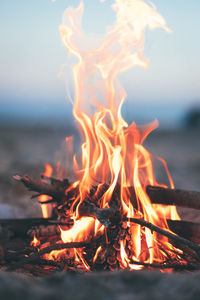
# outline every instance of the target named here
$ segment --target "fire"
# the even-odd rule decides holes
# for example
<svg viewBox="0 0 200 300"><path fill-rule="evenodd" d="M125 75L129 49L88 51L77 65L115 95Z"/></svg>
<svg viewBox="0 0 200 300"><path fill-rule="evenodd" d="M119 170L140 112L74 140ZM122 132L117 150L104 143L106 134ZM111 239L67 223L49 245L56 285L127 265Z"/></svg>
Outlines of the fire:
<svg viewBox="0 0 200 300"><path fill-rule="evenodd" d="M33 239L30 244L31 246L36 247L40 246L40 242L35 235L34 235Z"/></svg>
<svg viewBox="0 0 200 300"><path fill-rule="evenodd" d="M71 211L71 217L74 221L74 225L68 230L61 229L61 238L63 242L86 241L99 235L107 236L106 227L93 217L82 217L79 210L81 204L85 201L93 186L99 183L96 194L101 187L103 183L107 183L108 187L96 204L102 209L112 206L112 195L118 185L120 189L120 202L123 216L127 218L141 218L164 229L169 231L166 219L180 219L174 207L169 208L159 205L152 205L146 191L147 185L166 186L157 182L154 173L151 154L144 148L143 144L146 138L159 125L157 120L145 127L138 128L134 122L129 126L122 116L121 109L126 97L126 93L117 78L119 74L131 68L138 66L147 69L148 61L143 55L145 35L145 30L160 28L170 32L163 17L157 12L155 7L148 5L143 0L115 0L112 8L116 14L116 23L108 29L103 40L99 41L88 42L81 28L81 24L84 8L83 2L75 9L69 8L64 12L63 23L60 27L61 39L69 55L73 54L78 58L78 62L73 68L73 72L75 91L73 113L83 135L84 140L81 146L81 159L75 154L73 159L77 180L75 184L79 190L78 196L74 200ZM166 255L162 248L173 251L173 247L168 243L168 239L138 225L127 222L127 228L130 238L129 246L126 240L120 240L120 247L119 251L121 258L120 267L140 270L142 266L134 265L133 261L149 263L157 263L162 262L166 259ZM82 252L74 249L74 259L83 263L87 269L89 268ZM170 188L175 188L164 159L158 158L164 166L168 175ZM92 260L97 260L103 249L99 246ZM131 200L130 187L135 192L136 204ZM71 142L71 138L66 140Z"/></svg>
<svg viewBox="0 0 200 300"><path fill-rule="evenodd" d="M43 218L46 218L50 217L51 211L51 205L47 204L41 204L41 207ZM53 169L50 164L45 164L45 169L44 176L46 177L50 177L52 175ZM39 201L41 202L45 202L49 200L50 199L49 197L45 195L42 195L38 197Z"/></svg>

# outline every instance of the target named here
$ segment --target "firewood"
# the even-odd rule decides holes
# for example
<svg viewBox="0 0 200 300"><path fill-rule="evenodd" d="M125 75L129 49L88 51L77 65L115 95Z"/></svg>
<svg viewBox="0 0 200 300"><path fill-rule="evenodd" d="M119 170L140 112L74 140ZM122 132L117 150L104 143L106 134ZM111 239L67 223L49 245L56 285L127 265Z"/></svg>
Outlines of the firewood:
<svg viewBox="0 0 200 300"><path fill-rule="evenodd" d="M111 224L110 220L109 220L112 215L114 215L116 208L112 207L101 209L97 207L92 203L88 202L90 201L85 201L80 205L79 210L79 215L82 216L89 216L97 218L100 222L102 224L107 227Z"/></svg>
<svg viewBox="0 0 200 300"><path fill-rule="evenodd" d="M174 205L182 207L191 208L200 210L200 192L175 189L163 188L155 186L147 186L146 191L150 199L153 204ZM19 175L16 175L12 177L18 181L22 182L29 190L34 191L38 193L36 196L43 194L48 195L54 199L49 201L45 203L48 203L53 201L59 203L63 199L67 199L65 194L65 190L70 186L68 179L61 181L55 179L51 181L51 185L40 180L33 180L26 176L23 177ZM130 200L136 204L135 198L135 192L133 187L127 187L130 195ZM120 189L119 184L115 189Z"/></svg>
<svg viewBox="0 0 200 300"><path fill-rule="evenodd" d="M96 265L101 265L107 269L112 268L123 267L121 261L119 247L119 240L124 240L127 245L126 250L128 257L132 257L128 246L130 243L130 234L127 227L127 222L131 222L150 229L168 238L170 243L177 247L188 249L188 253L193 257L191 261L183 258L187 265L192 268L192 264L195 259L199 265L200 259L200 247L197 243L199 240L199 235L196 235L196 231L200 232L200 224L175 223L176 221L169 220L169 227L174 233L159 227L136 216L135 218L127 218L123 215L120 198L120 185L117 184L109 203L110 207L104 208L99 207L104 194L107 189L107 185L103 184L99 190L97 186L93 186L90 191L81 202L78 201L73 207L74 212L79 203L79 217L90 216L99 220L106 227L106 235L100 235L101 242L96 244L78 243L54 244L50 246L44 248L36 253L24 258L8 269L17 268L25 264L29 264L33 261L40 259L43 254L48 253L53 250L57 250L69 248L85 248L84 253L86 261L92 269ZM77 197L79 193L78 187L72 188L67 178L62 181L50 178L50 184L42 181L33 180L27 177L22 177L17 175L13 178L22 182L29 190L37 192L37 196L43 194L50 196L51 198L50 202L54 202L54 212L58 217L63 216L63 220L49 220L45 222L60 222L70 226L73 225L73 219L69 225L71 213L70 209L72 204ZM146 191L153 204L177 205L199 209L200 192L193 192L167 189L147 186ZM175 248L171 253L167 250L163 250L168 258L168 263L164 261L161 265L167 268L182 268L182 261L170 259L172 253L179 254ZM128 187L127 191L134 207L137 211L137 204L135 192L133 187ZM98 255L95 262L92 261L97 249L101 244L102 250ZM186 229L185 231L181 228L189 225L191 235ZM37 233L42 236L42 233L36 229ZM48 231L48 226L52 226L49 223L45 229ZM175 235L177 229L179 236ZM195 241L191 236L195 235ZM188 202L191 196L192 200ZM148 266L153 268L153 265ZM49 245L49 239L47 245Z"/></svg>
<svg viewBox="0 0 200 300"><path fill-rule="evenodd" d="M5 238L6 236L11 234L12 236L24 238L23 237L31 236L31 237L35 234L38 238L46 235L47 232L49 236L55 232L59 231L58 225L62 225L68 227L73 225L73 222L69 223L62 220L54 220L50 218L46 219L40 218L30 218L26 219L0 219L0 228L2 228L1 235ZM175 233L181 236L198 244L200 244L200 223L189 222L181 220L167 220L168 225L170 229ZM119 250L120 248L118 241L115 240L114 247ZM113 234L115 229L112 229ZM116 230L117 236L119 234ZM50 227L50 229L47 228Z"/></svg>
<svg viewBox="0 0 200 300"><path fill-rule="evenodd" d="M156 232L169 238L170 239L174 240L179 243L187 246L191 249L195 251L199 260L200 260L200 246L195 243L188 240L184 238L173 234L153 224L142 219L130 218L124 218L124 221L127 221L135 223L150 229L151 230Z"/></svg>
<svg viewBox="0 0 200 300"><path fill-rule="evenodd" d="M107 259L107 263L110 265L114 265L116 262L116 255L111 255L113 256L108 256Z"/></svg>
<svg viewBox="0 0 200 300"><path fill-rule="evenodd" d="M52 184L49 184L43 181L39 180L30 179L29 177L25 176L16 175L12 177L17 181L21 181L30 191L34 191L38 193L40 193L36 196L44 194L49 196L55 199L55 200L59 202L65 194L65 190L69 187L69 181L66 179L62 181L63 182L57 180L57 181Z"/></svg>
<svg viewBox="0 0 200 300"><path fill-rule="evenodd" d="M28 230L27 235L31 237L35 237L34 236L41 238L49 238L53 236L59 238L60 238L60 230L58 226L57 225L53 225L45 226L41 225L36 227L35 227Z"/></svg>
<svg viewBox="0 0 200 300"><path fill-rule="evenodd" d="M36 228L40 226L48 227L49 226L54 226L56 231L57 225L67 225L66 223L60 220L54 220L50 218L49 219L39 218L25 218L23 219L0 219L0 228L2 228L1 232L0 237L3 236L3 238L10 235L23 238L23 237L27 237L28 233L28 231L32 229L32 228Z"/></svg>
<svg viewBox="0 0 200 300"><path fill-rule="evenodd" d="M170 230L171 230L177 234L178 235L191 241L195 243L200 244L200 223L196 223L180 220L167 220L168 225Z"/></svg>
<svg viewBox="0 0 200 300"><path fill-rule="evenodd" d="M140 262L132 260L130 263L131 264L135 265L139 265L151 268L160 269L173 269L178 271L179 270L186 270L191 271L200 270L200 265L198 264L194 265L190 264L184 264L174 263L170 264L166 263L167 264L152 263L148 263Z"/></svg>
<svg viewBox="0 0 200 300"><path fill-rule="evenodd" d="M109 270L112 271L117 271L119 268L119 264L116 262L115 264L109 265Z"/></svg>
<svg viewBox="0 0 200 300"><path fill-rule="evenodd" d="M64 243L56 244L46 247L39 251L33 254L28 257L23 258L22 260L11 266L7 268L7 271L11 271L20 267L24 265L25 264L31 263L35 261L40 260L41 256L42 256L45 254L49 253L54 250L60 250L72 248L83 248L88 246L89 244L90 243L82 242L72 242L70 243Z"/></svg>
<svg viewBox="0 0 200 300"><path fill-rule="evenodd" d="M177 189L162 188L160 187L148 186L146 190L152 202L152 203L156 204L173 205L183 207L196 209L200 210L200 192L183 190Z"/></svg>

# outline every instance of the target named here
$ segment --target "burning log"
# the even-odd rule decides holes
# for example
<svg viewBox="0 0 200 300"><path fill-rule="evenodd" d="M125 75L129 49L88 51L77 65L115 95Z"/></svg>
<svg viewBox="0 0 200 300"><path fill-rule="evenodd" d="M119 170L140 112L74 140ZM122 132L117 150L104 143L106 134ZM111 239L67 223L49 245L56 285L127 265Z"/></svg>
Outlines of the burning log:
<svg viewBox="0 0 200 300"><path fill-rule="evenodd" d="M6 270L9 271L10 271L18 268L25 264L34 262L35 261L39 259L40 261L40 257L44 255L44 254L51 253L49 252L56 250L54 251L60 250L74 248L80 248L87 247L89 244L85 242L72 242L70 243L65 243L52 245L45 248L33 254L28 257L23 258L22 260L11 266Z"/></svg>
<svg viewBox="0 0 200 300"><path fill-rule="evenodd" d="M176 189L163 188L154 186L147 186L146 191L150 199L153 204L174 205L182 207L191 208L200 210L200 192L194 191L188 191L184 190ZM50 196L54 199L44 203L58 202L58 204L61 200L66 199L65 191L70 185L70 184L67 178L62 181L51 178L51 184L46 183L39 180L33 180L26 176L23 177L19 175L12 176L13 178L18 181L22 182L29 190L34 191L40 194L33 196L36 197L43 194ZM129 187L130 193L134 202L135 196L134 187Z"/></svg>
<svg viewBox="0 0 200 300"><path fill-rule="evenodd" d="M147 188L147 193L154 204L176 205L185 207L192 208L200 209L200 192L196 192L180 190L175 190L149 186ZM52 184L48 184L43 182L31 179L27 177L22 177L17 175L13 178L22 182L27 187L32 190L36 191L40 191L40 193L45 193L54 197L53 200L62 199L66 198L64 186L69 187L69 182L67 179L63 182L55 179L51 179ZM112 207L104 209L100 209L88 200L81 204L80 209L80 216L92 216L97 218L103 225L108 226L110 223L110 218L116 213L116 208ZM188 222L182 223L178 221L168 220L168 223L171 230L181 235L198 243L200 242L200 225ZM42 219L43 225L45 222L49 224L52 222L60 222L57 220L46 220ZM57 184L53 184L54 181Z"/></svg>
<svg viewBox="0 0 200 300"><path fill-rule="evenodd" d="M178 235L187 239L197 244L200 244L200 223L197 223L180 220L167 220L168 225L170 229L171 230Z"/></svg>
<svg viewBox="0 0 200 300"><path fill-rule="evenodd" d="M23 265L32 263L38 260L41 260L41 256L45 254L49 253L54 250L58 250L74 248L80 248L91 247L91 242L72 242L70 243L54 244L50 246L46 247L31 255L22 259L18 262L11 266L6 270L10 271L19 268ZM125 221L132 222L148 228L171 239L172 239L179 243L183 244L187 246L196 252L199 262L200 254L200 246L181 237L177 236L158 227L150 223L145 221L132 218L122 220ZM131 260L131 264L147 266L151 268L155 268L166 269L172 268L176 270L196 270L200 269L199 265L172 263L174 264L153 264L135 261ZM113 268L117 268L116 262L116 258L115 249L107 246L103 252L101 252L101 256L98 258L97 263L98 263L99 258L101 263L106 260L108 264ZM108 255L106 259L105 250Z"/></svg>
<svg viewBox="0 0 200 300"><path fill-rule="evenodd" d="M73 224L62 220L56 220L49 218L50 219L38 218L30 218L28 219L0 219L1 236L5 238L8 232L13 236L18 237L24 237L36 235L37 236L45 236L46 232L52 233L54 232L58 232L58 225L69 226ZM170 229L175 233L185 238L198 244L200 244L200 223L196 223L192 222L175 220L167 220L168 225ZM49 230L49 226L51 229L53 225L53 230ZM120 247L116 245L118 251ZM44 231L39 229L44 228Z"/></svg>
<svg viewBox="0 0 200 300"><path fill-rule="evenodd" d="M147 263L135 261L130 261L135 265L136 265L148 267L154 269L162 269L160 270L167 269L173 269L178 271L183 270L191 271L200 270L200 266L199 265L181 264L174 263L172 264L165 264Z"/></svg>
<svg viewBox="0 0 200 300"><path fill-rule="evenodd" d="M151 223L141 219L131 218L125 218L124 220L135 223L150 229L151 230L163 235L181 244L183 244L195 251L199 259L200 259L200 246L182 237L175 235L170 232L166 231L159 227L152 224Z"/></svg>
<svg viewBox="0 0 200 300"><path fill-rule="evenodd" d="M36 260L43 255L52 251L53 250L57 250L69 248L85 247L89 246L89 243L84 242L82 243L74 243L56 244L46 247L35 254L31 255L27 258L24 259L23 256L26 253L23 251L19 251L19 253L16 252L6 255L6 260L14 259L15 261L18 256L18 260L21 256L22 258L19 263L16 263L16 265L10 267L13 268L18 268L18 266L29 263L31 263ZM198 245L183 238L166 231L150 223L140 219L135 219L131 218L122 220L135 223L148 228L161 234L166 236L172 240L176 242L183 244L192 249L196 252L199 258L200 251L200 247ZM97 262L103 263L107 262L111 267L117 268L115 259L117 255L114 255L113 251L119 251L119 244L116 249L116 241L114 238L113 242L114 242L113 248L105 248L104 252L102 251L101 255L98 257ZM170 226L176 228L180 231L181 226L182 222L169 220ZM178 269L187 269L186 265L175 264L171 264L171 268ZM190 230L192 226L200 231L200 224L196 224L188 222L183 223L185 227L190 223ZM40 224L42 219L30 219L30 226L33 224ZM16 224L19 221L19 224L27 223L27 220L15 220ZM48 223L52 224L51 223L52 219L48 220L45 220L44 224L48 227ZM148 264L149 267L155 268L159 268L159 265L155 264L155 265ZM198 269L198 265L195 267L191 266L188 266L188 270ZM170 268L169 264L166 267L162 264L163 268ZM117 234L122 238L123 232ZM2 219L2 223L8 223L10 221L5 222ZM11 224L15 221L11 219ZM107 259L105 253L107 253ZM184 229L181 230L184 231Z"/></svg>
<svg viewBox="0 0 200 300"><path fill-rule="evenodd" d="M0 221L1 235L5 237L5 234L9 234L16 237L27 237L29 231L34 229L32 228L37 228L42 227L52 229L52 232L58 232L57 225L67 225L69 224L60 220L54 220L50 218L49 219L39 218L26 218L24 219L0 219Z"/></svg>
<svg viewBox="0 0 200 300"><path fill-rule="evenodd" d="M93 204L88 202L89 201L84 201L84 202L79 208L79 212L80 216L88 216L95 217L99 220L101 224L106 226L107 227L110 223L109 219L116 211L117 210L113 207L112 207L101 209L97 207Z"/></svg>
<svg viewBox="0 0 200 300"><path fill-rule="evenodd" d="M109 187L105 183L96 194L97 189L94 185L91 191L79 205L79 217L84 217L88 216L99 220L107 229L107 234L109 241L106 242L111 246L106 245L105 242L101 244L101 250L99 256L97 255L94 262L90 261L94 257L97 250L97 245L93 248L84 242L82 244L74 243L54 244L45 248L16 264L13 268L17 268L21 264L31 263L49 251L61 249L65 249L65 245L70 248L82 247L87 247L85 257L91 266L91 270L95 267L101 266L101 268L116 269L121 265L120 258L117 258L120 251L120 246L119 241L122 240L129 242L130 238L125 222L131 222L150 229L168 238L171 244L183 249L185 247L192 250L191 253L195 252L195 259L198 263L196 269L190 262L186 266L171 260L166 264L148 264L144 266L155 268L161 266L164 268L187 269L187 267L192 270L198 269L200 258L200 246L196 243L200 243L200 224L185 222L168 220L169 228L174 232L180 234L177 235L165 229L159 227L142 219L136 218L124 218L121 212L119 197L120 193L120 186L116 185L113 195L111 199L109 208L101 208L97 206L99 201ZM73 225L73 220L68 216L72 203L71 199L75 199L79 192L77 187L70 184L67 179L60 181L56 179L50 178L50 184L42 181L33 180L28 177L22 177L17 175L13 178L24 184L28 189L36 192L40 195L44 194L50 196L52 199L43 203L54 203L54 209L58 217L63 216L62 220L56 219L46 219L42 225L46 227L51 226L55 221L54 225L68 225L68 228ZM181 205L181 201L175 201L178 195L184 199L190 196L190 192L184 191L179 191L154 187L148 186L146 190L152 202L156 204L176 205ZM191 196L193 200L192 205L193 208L199 208L197 203L200 198L200 193L196 193L196 198L195 200L193 192ZM128 188L132 203L136 203L136 199L133 187ZM32 228L29 232L34 232L42 238L42 232L40 235L40 229ZM189 201L184 201L182 206L191 207ZM171 201L167 200L169 196L173 197ZM166 254L170 259L170 254L166 252ZM76 205L72 208L76 210ZM164 194L164 200L161 199ZM43 250L48 251L43 253ZM140 265L145 265L142 262ZM186 193L187 197L183 195ZM136 265L139 265L137 261ZM38 195L33 196L37 197Z"/></svg>
<svg viewBox="0 0 200 300"><path fill-rule="evenodd" d="M12 177L17 181L21 181L28 189L28 190L33 191L39 193L33 197L37 197L44 194L49 196L53 198L55 200L59 202L63 197L65 195L65 191L69 186L69 182L66 178L62 181L57 180L52 178L51 180L51 184L49 184L43 181L39 180L30 179L29 177L25 176L16 175Z"/></svg>
<svg viewBox="0 0 200 300"><path fill-rule="evenodd" d="M148 186L146 190L152 202L152 203L157 204L172 205L200 210L200 192L193 191L189 191L177 189L172 189L157 187L152 186Z"/></svg>

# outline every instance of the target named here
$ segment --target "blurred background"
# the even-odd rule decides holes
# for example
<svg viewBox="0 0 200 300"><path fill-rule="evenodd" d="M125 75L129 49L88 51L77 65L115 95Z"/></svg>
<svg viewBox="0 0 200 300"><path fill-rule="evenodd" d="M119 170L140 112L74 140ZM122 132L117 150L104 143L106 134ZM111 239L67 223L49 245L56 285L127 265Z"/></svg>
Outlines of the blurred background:
<svg viewBox="0 0 200 300"><path fill-rule="evenodd" d="M0 57L0 188L0 200L1 204L0 217L11 216L33 216L41 213L38 204L30 200L24 188L13 182L11 176L16 173L25 174L37 177L44 169L44 163L55 164L55 157L59 150L65 136L77 134L72 112L72 105L69 99L69 95L73 96L73 81L71 75L71 67L74 61L68 58L65 50L61 43L58 27L61 23L63 11L69 6L78 6L79 0L58 0L28 1L22 0L14 1L9 0L0 2L0 43L1 48ZM150 135L145 144L154 156L158 155L164 158L167 162L176 186L180 188L200 190L200 64L199 56L200 50L199 30L200 26L200 2L196 0L187 1L177 0L170 1L160 0L154 0L157 9L164 17L173 33L169 34L162 30L148 31L146 37L144 54L150 61L149 70L144 70L138 67L121 75L120 80L127 93L127 98L123 108L123 116L129 123L134 120L139 124L147 123L157 118L160 124L160 128ZM110 7L113 1L84 0L85 10L83 24L84 30L100 37L105 34L106 26L113 24L115 19L114 14ZM163 170L155 164L158 179L164 180ZM64 65L64 75L59 76L60 68Z"/></svg>

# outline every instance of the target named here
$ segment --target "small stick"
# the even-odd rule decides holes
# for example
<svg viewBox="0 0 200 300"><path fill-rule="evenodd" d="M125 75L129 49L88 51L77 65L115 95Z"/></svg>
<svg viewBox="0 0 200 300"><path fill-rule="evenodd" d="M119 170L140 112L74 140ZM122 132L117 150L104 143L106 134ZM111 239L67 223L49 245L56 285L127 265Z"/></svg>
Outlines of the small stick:
<svg viewBox="0 0 200 300"><path fill-rule="evenodd" d="M40 259L38 262L34 261L32 261L33 264L37 264L47 266L51 266L59 268L57 269L62 269L61 264L59 264L59 263L52 260Z"/></svg>
<svg viewBox="0 0 200 300"><path fill-rule="evenodd" d="M139 265L148 267L162 269L168 269L172 268L176 270L200 270L200 265L182 264L176 264L178 263L171 264L167 264L147 263L135 261L131 260L130 263L131 264Z"/></svg>
<svg viewBox="0 0 200 300"><path fill-rule="evenodd" d="M138 224L163 235L178 242L187 246L196 252L197 255L200 259L200 246L182 237L178 236L159 227L151 223L141 219L133 218L124 218L123 221L126 221Z"/></svg>
<svg viewBox="0 0 200 300"><path fill-rule="evenodd" d="M49 253L54 250L60 250L72 248L82 248L88 246L89 244L85 242L73 242L69 243L55 244L47 247L35 253L28 257L24 258L15 264L9 267L8 267L6 271L11 271L20 267L25 264L30 263L31 263L36 260L40 259L40 256Z"/></svg>

